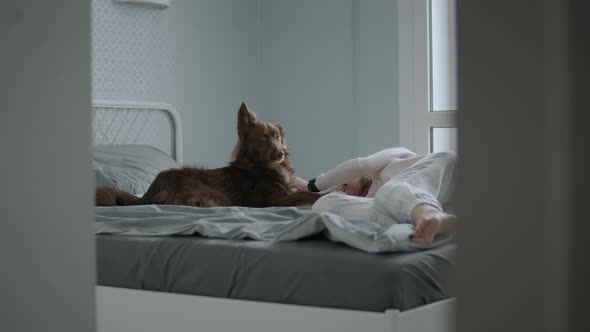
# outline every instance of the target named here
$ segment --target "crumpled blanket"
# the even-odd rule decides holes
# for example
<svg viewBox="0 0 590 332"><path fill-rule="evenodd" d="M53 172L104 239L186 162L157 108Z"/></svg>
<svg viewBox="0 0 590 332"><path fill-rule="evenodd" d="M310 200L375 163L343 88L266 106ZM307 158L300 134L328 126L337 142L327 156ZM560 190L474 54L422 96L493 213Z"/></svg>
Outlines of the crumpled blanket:
<svg viewBox="0 0 590 332"><path fill-rule="evenodd" d="M341 242L358 249L369 252L387 252L421 250L441 245L448 242L449 238L437 238L432 245L426 246L411 242L409 236L413 231L413 225L406 223L397 223L387 218L386 214L380 213L378 209L370 209L373 199L349 196L337 193L331 193L324 196L312 207L278 207L258 208L236 207L220 207L202 208L186 206L168 205L121 206L115 207L96 207L95 234L142 235L147 236L192 235L197 234L206 237L233 239L248 239L264 241L291 241L319 234L333 241ZM355 212L343 214L337 210L328 211L324 209L332 204L334 200L338 200L347 199L346 209Z"/></svg>

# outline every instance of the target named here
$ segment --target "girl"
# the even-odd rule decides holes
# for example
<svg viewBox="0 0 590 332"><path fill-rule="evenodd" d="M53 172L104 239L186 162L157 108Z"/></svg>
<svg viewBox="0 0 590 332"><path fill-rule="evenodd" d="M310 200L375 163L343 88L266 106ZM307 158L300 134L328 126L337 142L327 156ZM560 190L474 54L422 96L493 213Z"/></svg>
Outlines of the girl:
<svg viewBox="0 0 590 332"><path fill-rule="evenodd" d="M436 153L425 155L418 155L407 149L399 147L386 149L363 158L356 158L342 163L333 169L308 181L298 178L292 184L297 190L315 192L336 188L336 192L324 196L313 205L313 211L351 211L353 200L345 198L342 194L371 198L375 198L381 208L394 220L400 223L409 222L415 224L415 230L411 237L412 241L427 245L431 243L437 234L451 234L456 217L450 211L456 161L456 154L451 152ZM387 183L387 191L379 195L379 190ZM368 207L366 203L360 206Z"/></svg>

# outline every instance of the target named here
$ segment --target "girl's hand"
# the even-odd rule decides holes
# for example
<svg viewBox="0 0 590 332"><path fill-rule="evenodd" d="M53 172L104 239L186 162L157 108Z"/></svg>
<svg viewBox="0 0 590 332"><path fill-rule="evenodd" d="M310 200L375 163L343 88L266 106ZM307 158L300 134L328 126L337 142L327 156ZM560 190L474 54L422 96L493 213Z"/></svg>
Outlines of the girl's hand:
<svg viewBox="0 0 590 332"><path fill-rule="evenodd" d="M297 176L292 176L291 179L290 184L291 190L297 192L297 191L301 191L308 192L309 191L307 187L308 183L308 181L301 178Z"/></svg>

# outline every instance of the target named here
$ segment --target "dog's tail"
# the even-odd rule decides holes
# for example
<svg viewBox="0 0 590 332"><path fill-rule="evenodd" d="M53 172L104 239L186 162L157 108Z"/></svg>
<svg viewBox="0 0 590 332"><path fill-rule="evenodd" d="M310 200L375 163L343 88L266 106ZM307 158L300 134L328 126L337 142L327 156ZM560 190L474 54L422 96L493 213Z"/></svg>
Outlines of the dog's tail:
<svg viewBox="0 0 590 332"><path fill-rule="evenodd" d="M96 206L108 206L129 205L133 205L142 204L138 202L139 198L127 192L110 187L98 187L96 190L95 202Z"/></svg>

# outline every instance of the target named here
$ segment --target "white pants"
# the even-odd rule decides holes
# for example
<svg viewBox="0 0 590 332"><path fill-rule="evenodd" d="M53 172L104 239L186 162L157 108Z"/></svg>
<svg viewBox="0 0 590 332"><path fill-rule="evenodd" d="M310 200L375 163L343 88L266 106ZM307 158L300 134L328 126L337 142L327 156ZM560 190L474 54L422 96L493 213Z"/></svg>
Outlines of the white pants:
<svg viewBox="0 0 590 332"><path fill-rule="evenodd" d="M452 200L454 189L456 161L456 154L451 152L441 152L427 155L415 164L388 181L378 190L373 198L351 196L335 192L321 197L312 207L313 211L320 212L333 212L351 220L358 220L370 218L379 223L410 223L412 210L417 206L423 204L428 204L448 213L453 213Z"/></svg>

